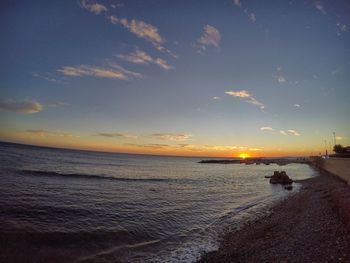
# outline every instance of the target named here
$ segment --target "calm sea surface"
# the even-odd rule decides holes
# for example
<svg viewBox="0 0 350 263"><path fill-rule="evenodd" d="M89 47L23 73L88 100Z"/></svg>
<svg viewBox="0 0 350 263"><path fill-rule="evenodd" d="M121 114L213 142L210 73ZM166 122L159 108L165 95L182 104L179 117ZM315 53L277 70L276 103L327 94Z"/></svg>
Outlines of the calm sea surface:
<svg viewBox="0 0 350 263"><path fill-rule="evenodd" d="M239 227L244 221L267 212L272 203L298 190L298 183L292 192L287 191L278 185L270 185L264 176L272 174L274 170L285 170L292 179L302 179L317 175L316 171L304 164L293 164L279 167L275 165L207 164L199 164L200 158L164 157L93 152L45 148L4 143L0 143L0 238L4 245L0 249L0 259L18 259L25 257L31 262L163 262L193 262L202 252L216 249L220 238L228 228Z"/></svg>

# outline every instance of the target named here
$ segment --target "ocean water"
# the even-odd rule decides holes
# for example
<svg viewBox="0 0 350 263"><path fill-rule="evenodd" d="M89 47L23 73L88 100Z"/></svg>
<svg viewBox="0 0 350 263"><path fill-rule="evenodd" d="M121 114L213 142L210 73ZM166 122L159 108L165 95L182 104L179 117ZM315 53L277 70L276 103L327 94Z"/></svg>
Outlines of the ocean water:
<svg viewBox="0 0 350 263"><path fill-rule="evenodd" d="M275 165L213 164L199 164L200 158L167 157L94 152L38 147L4 143L0 143L0 254L0 261L20 261L25 258L32 262L193 262L204 252L217 249L220 239L225 232L239 228L245 221L268 212L273 203L298 190L299 185L295 184L293 191L288 191L277 185L271 185L263 176L272 174L274 170L285 170L292 179L303 179L317 175L316 171L304 164L291 164L279 167Z"/></svg>

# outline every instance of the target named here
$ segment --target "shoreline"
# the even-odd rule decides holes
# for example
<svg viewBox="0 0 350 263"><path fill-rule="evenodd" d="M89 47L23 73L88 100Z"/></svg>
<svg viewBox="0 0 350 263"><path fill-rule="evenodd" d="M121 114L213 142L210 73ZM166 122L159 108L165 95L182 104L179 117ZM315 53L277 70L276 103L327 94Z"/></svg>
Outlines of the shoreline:
<svg viewBox="0 0 350 263"><path fill-rule="evenodd" d="M226 262L340 262L350 262L350 187L338 178L328 173L321 171L317 177L296 181L303 184L299 192L288 197L275 205L269 214L255 220L246 222L239 230L227 233L223 238L217 251L205 253L198 259L197 263Z"/></svg>

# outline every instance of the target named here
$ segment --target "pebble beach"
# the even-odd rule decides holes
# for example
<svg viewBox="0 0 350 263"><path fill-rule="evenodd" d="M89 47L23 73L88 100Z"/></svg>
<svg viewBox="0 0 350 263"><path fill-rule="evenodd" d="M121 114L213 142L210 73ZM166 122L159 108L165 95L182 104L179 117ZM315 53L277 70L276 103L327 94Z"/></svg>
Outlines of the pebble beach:
<svg viewBox="0 0 350 263"><path fill-rule="evenodd" d="M223 239L219 250L203 255L199 262L203 263L216 262L350 262L350 186L332 175L322 172L320 176L300 181L302 187L299 192L276 205L268 215L254 221L247 222L244 227L235 232L227 233Z"/></svg>

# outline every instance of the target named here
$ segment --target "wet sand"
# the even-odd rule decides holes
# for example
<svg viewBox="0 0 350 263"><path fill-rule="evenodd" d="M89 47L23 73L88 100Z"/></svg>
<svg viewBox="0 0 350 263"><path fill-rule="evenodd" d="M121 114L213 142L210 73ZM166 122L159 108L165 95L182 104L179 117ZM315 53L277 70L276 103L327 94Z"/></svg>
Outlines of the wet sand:
<svg viewBox="0 0 350 263"><path fill-rule="evenodd" d="M350 186L332 175L326 173L322 173L317 177L301 181L302 187L300 191L275 206L270 214L255 221L247 222L244 227L237 231L227 234L223 239L219 250L205 254L198 262L317 262L350 262Z"/></svg>

